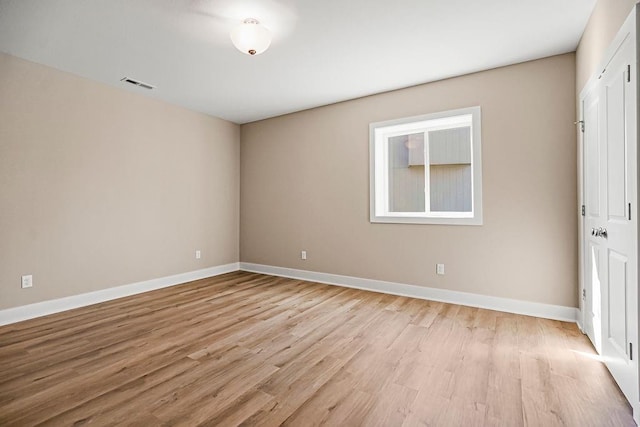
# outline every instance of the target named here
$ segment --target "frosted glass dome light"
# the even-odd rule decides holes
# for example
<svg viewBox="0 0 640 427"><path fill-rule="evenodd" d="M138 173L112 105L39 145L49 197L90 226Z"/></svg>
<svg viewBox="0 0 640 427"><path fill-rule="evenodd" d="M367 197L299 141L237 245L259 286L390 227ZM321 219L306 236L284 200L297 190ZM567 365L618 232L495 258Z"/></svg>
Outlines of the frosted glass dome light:
<svg viewBox="0 0 640 427"><path fill-rule="evenodd" d="M235 47L242 52L249 55L256 55L262 53L267 50L271 42L271 35L268 29L261 25L258 20L252 18L244 19L244 22L232 30L230 34L231 39Z"/></svg>

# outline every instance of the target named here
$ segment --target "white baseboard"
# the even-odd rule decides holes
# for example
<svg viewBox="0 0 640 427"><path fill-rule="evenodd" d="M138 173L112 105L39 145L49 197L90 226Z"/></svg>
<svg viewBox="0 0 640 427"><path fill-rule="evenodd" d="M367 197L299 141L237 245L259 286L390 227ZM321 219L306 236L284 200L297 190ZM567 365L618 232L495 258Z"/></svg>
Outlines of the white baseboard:
<svg viewBox="0 0 640 427"><path fill-rule="evenodd" d="M249 263L240 262L240 270L271 275L310 281L396 295L482 308L549 319L573 322L577 322L577 308L517 300L434 288L347 276Z"/></svg>
<svg viewBox="0 0 640 427"><path fill-rule="evenodd" d="M94 304L167 287L239 270L239 263L232 263L150 280L130 284L72 296L6 309L0 311L0 326L47 315Z"/></svg>
<svg viewBox="0 0 640 427"><path fill-rule="evenodd" d="M581 333L582 332L584 335L585 333L583 326L583 317L580 309L578 308L576 308L576 323Z"/></svg>

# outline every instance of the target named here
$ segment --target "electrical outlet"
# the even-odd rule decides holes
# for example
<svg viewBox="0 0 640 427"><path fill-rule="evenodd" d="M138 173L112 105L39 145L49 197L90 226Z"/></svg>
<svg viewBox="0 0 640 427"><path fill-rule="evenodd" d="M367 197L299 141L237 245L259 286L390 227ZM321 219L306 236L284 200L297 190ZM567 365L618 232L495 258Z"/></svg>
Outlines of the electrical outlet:
<svg viewBox="0 0 640 427"><path fill-rule="evenodd" d="M197 259L201 259L201 252L200 250L196 250L195 253L195 258Z"/></svg>
<svg viewBox="0 0 640 427"><path fill-rule="evenodd" d="M307 252L304 250L302 250L301 253L301 258L302 260L306 260L307 258Z"/></svg>
<svg viewBox="0 0 640 427"><path fill-rule="evenodd" d="M33 276L31 275L25 275L21 277L21 288L31 288L33 285Z"/></svg>
<svg viewBox="0 0 640 427"><path fill-rule="evenodd" d="M436 273L439 275L444 275L445 273L445 265L443 264L436 264Z"/></svg>

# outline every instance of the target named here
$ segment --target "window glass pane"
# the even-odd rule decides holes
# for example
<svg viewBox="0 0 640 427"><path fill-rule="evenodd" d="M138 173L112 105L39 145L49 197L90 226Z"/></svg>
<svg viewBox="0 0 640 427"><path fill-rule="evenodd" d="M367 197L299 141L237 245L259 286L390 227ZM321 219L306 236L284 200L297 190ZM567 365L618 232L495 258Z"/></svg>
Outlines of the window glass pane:
<svg viewBox="0 0 640 427"><path fill-rule="evenodd" d="M430 169L430 176L431 186L430 191L431 211L436 212L471 212L472 208L471 179L471 165L433 165Z"/></svg>
<svg viewBox="0 0 640 427"><path fill-rule="evenodd" d="M389 168L388 172L389 180L389 212L425 212L425 194L424 133L417 133L392 137L388 138Z"/></svg>
<svg viewBox="0 0 640 427"><path fill-rule="evenodd" d="M454 164L471 164L471 128L468 126L441 130L429 131L429 159L431 165Z"/></svg>
<svg viewBox="0 0 640 427"><path fill-rule="evenodd" d="M433 131L429 132L430 196L430 207L432 212L472 212L472 180L471 151L471 127L462 127Z"/></svg>

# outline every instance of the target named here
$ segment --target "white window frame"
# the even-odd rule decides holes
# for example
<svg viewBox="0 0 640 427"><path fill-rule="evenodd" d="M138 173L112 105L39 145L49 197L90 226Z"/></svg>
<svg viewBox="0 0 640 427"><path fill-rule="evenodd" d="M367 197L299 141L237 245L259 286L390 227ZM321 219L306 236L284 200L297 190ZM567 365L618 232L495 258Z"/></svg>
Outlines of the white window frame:
<svg viewBox="0 0 640 427"><path fill-rule="evenodd" d="M446 111L370 124L370 222L375 223L447 224L452 225L482 225L482 177L481 148L481 110L479 106ZM472 175L472 212L431 212L426 209L430 205L428 132L438 130L460 127L467 125L471 125ZM421 132L425 133L425 212L389 212L388 141L390 137Z"/></svg>

